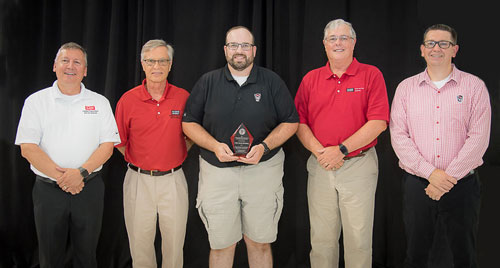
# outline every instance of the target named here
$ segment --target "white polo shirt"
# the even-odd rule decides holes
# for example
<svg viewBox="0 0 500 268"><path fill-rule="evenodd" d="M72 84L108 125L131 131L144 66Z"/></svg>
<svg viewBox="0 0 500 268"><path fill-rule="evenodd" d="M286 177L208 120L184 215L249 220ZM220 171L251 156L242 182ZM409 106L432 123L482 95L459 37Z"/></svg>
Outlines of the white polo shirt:
<svg viewBox="0 0 500 268"><path fill-rule="evenodd" d="M71 96L62 94L57 85L57 79L51 87L46 88L32 94L25 100L16 136L15 144L31 143L36 144L59 166L63 168L77 168L87 161L101 143L112 142L116 145L120 143L119 134L109 101L104 96L87 89L82 82L80 94ZM48 177L44 174L31 165L33 172L38 175ZM102 165L95 170L101 170Z"/></svg>

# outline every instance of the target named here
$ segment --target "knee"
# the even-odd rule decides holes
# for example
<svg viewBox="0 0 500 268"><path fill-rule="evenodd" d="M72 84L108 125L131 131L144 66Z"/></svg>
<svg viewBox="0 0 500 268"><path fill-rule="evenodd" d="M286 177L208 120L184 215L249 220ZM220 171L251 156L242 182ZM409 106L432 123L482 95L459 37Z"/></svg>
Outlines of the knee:
<svg viewBox="0 0 500 268"><path fill-rule="evenodd" d="M249 248L262 252L270 251L271 248L269 243L260 243L256 242L244 235L244 240L247 247L248 248Z"/></svg>
<svg viewBox="0 0 500 268"><path fill-rule="evenodd" d="M228 253L234 252L235 250L236 244L234 244L230 246L225 248L219 249L211 249L211 253L218 256L219 255L224 255Z"/></svg>

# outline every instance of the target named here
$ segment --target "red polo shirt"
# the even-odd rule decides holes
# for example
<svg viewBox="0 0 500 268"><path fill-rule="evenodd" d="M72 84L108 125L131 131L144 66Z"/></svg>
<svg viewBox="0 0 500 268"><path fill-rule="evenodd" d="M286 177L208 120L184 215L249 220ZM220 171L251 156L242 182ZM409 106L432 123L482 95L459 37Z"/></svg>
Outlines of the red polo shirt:
<svg viewBox="0 0 500 268"><path fill-rule="evenodd" d="M187 153L184 136L181 125L182 117L184 111L185 103L189 95L188 91L167 83L164 93L159 101L154 100L145 87L146 79L142 84L124 93L117 104L115 115L119 132L120 133L121 143L114 147L126 146L125 155L125 160L134 165L146 170L156 170L165 171L178 166L185 160Z"/></svg>
<svg viewBox="0 0 500 268"><path fill-rule="evenodd" d="M369 120L384 120L389 123L389 107L385 83L382 73L374 66L360 63L354 58L352 63L340 78L333 74L328 63L323 67L311 71L304 76L295 98L295 104L300 118L300 122L309 126L317 140L325 147L338 145L352 135ZM357 155L360 151L371 147L378 143L376 139L367 145L349 154L349 156Z"/></svg>

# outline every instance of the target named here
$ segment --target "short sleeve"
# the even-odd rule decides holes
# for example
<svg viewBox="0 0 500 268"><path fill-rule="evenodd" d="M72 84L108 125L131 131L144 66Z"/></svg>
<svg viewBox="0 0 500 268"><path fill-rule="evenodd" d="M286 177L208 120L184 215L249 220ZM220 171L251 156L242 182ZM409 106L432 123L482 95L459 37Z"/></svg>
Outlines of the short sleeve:
<svg viewBox="0 0 500 268"><path fill-rule="evenodd" d="M368 107L367 111L366 116L368 120L385 120L389 125L389 106L386 87L385 81L382 74L377 68L372 74L371 81L369 82L370 88L368 103Z"/></svg>
<svg viewBox="0 0 500 268"><path fill-rule="evenodd" d="M40 113L37 110L34 96L32 95L26 99L23 107L17 131L15 142L16 145L27 143L40 144L42 133Z"/></svg>
<svg viewBox="0 0 500 268"><path fill-rule="evenodd" d="M308 108L307 104L309 103L309 88L307 87L307 83L304 78L301 83L295 97L295 105L300 119L300 123L308 125Z"/></svg>
<svg viewBox="0 0 500 268"><path fill-rule="evenodd" d="M277 84L275 88L277 88L273 95L276 110L278 117L279 123L295 123L299 122L299 117L292 98L290 93L285 83L278 77L275 82Z"/></svg>
<svg viewBox="0 0 500 268"><path fill-rule="evenodd" d="M194 122L202 125L204 114L204 109L206 101L206 96L208 88L207 82L206 75L203 75L197 82L194 86L186 102L182 122Z"/></svg>
<svg viewBox="0 0 500 268"><path fill-rule="evenodd" d="M102 104L103 113L101 122L101 126L99 139L99 143L112 142L116 145L120 143L120 138L117 126L109 101L103 97Z"/></svg>

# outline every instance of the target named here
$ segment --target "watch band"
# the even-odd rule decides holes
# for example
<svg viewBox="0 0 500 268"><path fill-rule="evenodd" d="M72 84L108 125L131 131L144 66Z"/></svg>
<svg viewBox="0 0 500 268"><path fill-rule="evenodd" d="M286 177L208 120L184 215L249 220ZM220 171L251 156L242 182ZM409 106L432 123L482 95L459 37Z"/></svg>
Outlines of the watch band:
<svg viewBox="0 0 500 268"><path fill-rule="evenodd" d="M346 157L349 153L348 150L342 143L340 144L339 145L339 149Z"/></svg>
<svg viewBox="0 0 500 268"><path fill-rule="evenodd" d="M270 151L269 147L267 145L263 140L261 143L262 144L264 148L264 152L263 155L265 155L269 153Z"/></svg>
<svg viewBox="0 0 500 268"><path fill-rule="evenodd" d="M90 175L88 171L86 171L88 170L82 167L77 168L79 169L80 173L83 178L86 178Z"/></svg>

